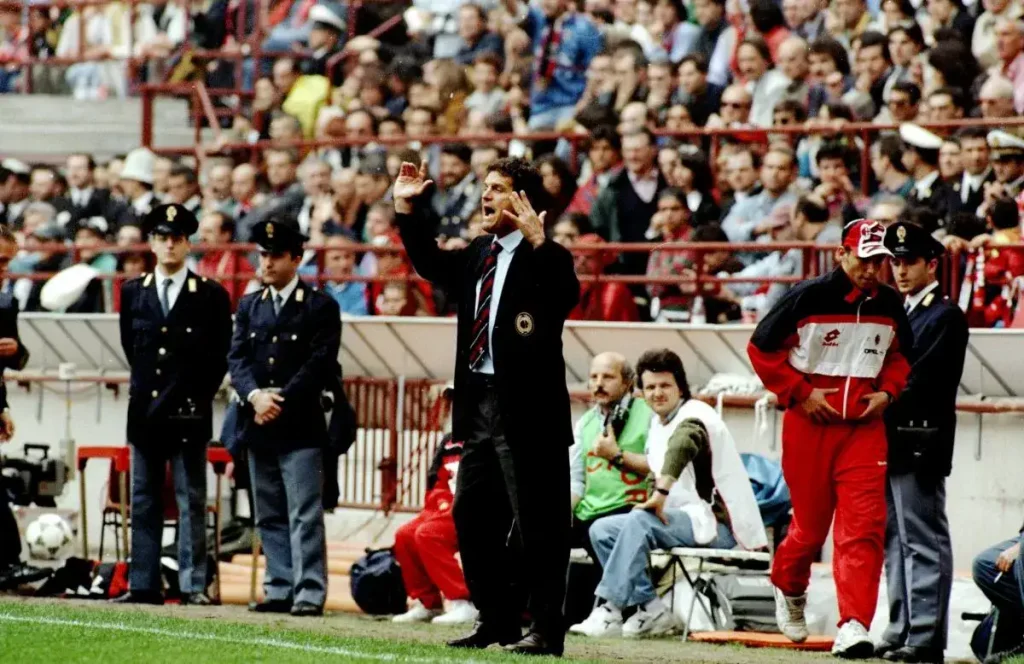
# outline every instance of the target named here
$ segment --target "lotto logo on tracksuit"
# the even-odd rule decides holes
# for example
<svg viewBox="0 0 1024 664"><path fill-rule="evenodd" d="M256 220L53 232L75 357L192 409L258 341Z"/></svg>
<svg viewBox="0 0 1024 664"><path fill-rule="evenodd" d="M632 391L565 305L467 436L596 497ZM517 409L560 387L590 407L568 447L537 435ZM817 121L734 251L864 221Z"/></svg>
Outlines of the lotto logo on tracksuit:
<svg viewBox="0 0 1024 664"><path fill-rule="evenodd" d="M862 418L869 393L885 392L895 398L903 389L910 369L904 351L911 348L914 340L898 293L884 285L871 294L856 289L840 267L828 275L804 283L788 293L758 325L747 348L756 374L787 410L784 417L782 466L791 493L794 517L789 533L775 555L771 582L789 597L806 593L812 561L825 542L834 515L834 572L839 602L840 624L854 619L869 627L874 613L883 560L883 546L886 514L885 487L887 449L885 429L881 416ZM832 390L825 398L840 417L824 425L812 421L800 406L816 388Z"/></svg>

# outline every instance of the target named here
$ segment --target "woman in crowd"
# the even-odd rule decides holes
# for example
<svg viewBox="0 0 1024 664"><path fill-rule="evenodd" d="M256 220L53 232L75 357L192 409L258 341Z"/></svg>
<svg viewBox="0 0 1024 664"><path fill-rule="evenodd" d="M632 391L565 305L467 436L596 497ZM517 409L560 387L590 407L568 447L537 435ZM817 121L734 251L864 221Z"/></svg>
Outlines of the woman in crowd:
<svg viewBox="0 0 1024 664"><path fill-rule="evenodd" d="M640 320L636 305L629 287L625 283L585 279L587 277L600 276L608 266L615 261L615 256L612 252L603 250L579 250L574 255L577 274L581 277L580 282L581 293L579 302L569 315L569 320L578 320L634 322ZM603 244L604 240L596 234L588 233L579 237L578 244L587 245Z"/></svg>
<svg viewBox="0 0 1024 664"><path fill-rule="evenodd" d="M552 154L548 154L539 158L536 163L542 177L544 189L550 197L547 219L554 220L559 219L572 200L577 190L577 184L568 166L563 160Z"/></svg>

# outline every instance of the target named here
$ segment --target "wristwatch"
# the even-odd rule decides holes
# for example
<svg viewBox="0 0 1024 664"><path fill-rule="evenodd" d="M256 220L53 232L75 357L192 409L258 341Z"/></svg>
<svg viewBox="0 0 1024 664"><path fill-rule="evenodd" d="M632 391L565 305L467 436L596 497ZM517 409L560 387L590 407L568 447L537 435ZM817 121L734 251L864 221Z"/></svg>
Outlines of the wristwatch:
<svg viewBox="0 0 1024 664"><path fill-rule="evenodd" d="M668 496L670 492L669 489L668 489L661 487L656 487L655 489L656 493L660 494L664 496Z"/></svg>
<svg viewBox="0 0 1024 664"><path fill-rule="evenodd" d="M622 467L624 460L624 454L621 450L616 453L610 461L611 465L620 468Z"/></svg>

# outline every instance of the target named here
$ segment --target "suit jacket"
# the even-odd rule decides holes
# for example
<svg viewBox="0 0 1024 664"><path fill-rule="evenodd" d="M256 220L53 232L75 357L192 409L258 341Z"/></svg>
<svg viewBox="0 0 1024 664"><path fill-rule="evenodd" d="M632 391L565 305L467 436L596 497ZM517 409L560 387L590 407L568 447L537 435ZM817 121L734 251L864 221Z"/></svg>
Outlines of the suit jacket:
<svg viewBox="0 0 1024 664"><path fill-rule="evenodd" d="M926 207L936 212L939 218L939 226L944 228L949 212L949 202L952 188L938 177L924 195L917 189L912 189L907 198L911 205ZM931 231L936 229L927 229Z"/></svg>
<svg viewBox="0 0 1024 664"><path fill-rule="evenodd" d="M18 343L18 348L15 354L11 356L0 358L0 411L8 407L6 386L2 378L3 369L22 370L29 360L29 353L21 342L18 332L17 319L19 311L17 302L10 293L1 293L0 298L0 338L14 338Z"/></svg>
<svg viewBox="0 0 1024 664"><path fill-rule="evenodd" d="M978 189L971 191L965 204L962 199L962 190L963 182L962 177L950 185L947 190L947 208L950 215L958 213L965 213L976 214L977 209L982 203L984 199L984 184L996 181L994 172L990 169Z"/></svg>
<svg viewBox="0 0 1024 664"><path fill-rule="evenodd" d="M75 205L70 196L62 198L58 208L68 213L67 222L63 225L68 238L73 239L81 222L86 219L99 216L106 219L112 234L121 225L131 220L132 216L124 203L114 199L109 189L93 189L88 199L84 205Z"/></svg>
<svg viewBox="0 0 1024 664"><path fill-rule="evenodd" d="M174 305L165 318L160 305L157 280L152 273L130 280L123 285L120 318L121 343L131 368L127 431L128 441L136 446L150 448L171 447L186 443L207 443L212 437L212 400L223 380L227 367L226 358L231 336L230 300L225 289L214 281L189 272Z"/></svg>
<svg viewBox="0 0 1024 664"><path fill-rule="evenodd" d="M570 252L549 239L536 248L524 240L516 248L501 290L493 333L492 355L500 409L506 437L512 450L557 454L558 447L573 444L569 401L562 348L563 323L579 298L580 289ZM494 236L486 235L475 239L464 249L445 251L438 248L433 233L437 220L426 196L414 202L415 213L409 215L397 214L397 224L410 259L419 275L445 290L457 304L457 336L452 437L457 440L466 440L470 432L469 350L475 314L477 284Z"/></svg>
<svg viewBox="0 0 1024 664"><path fill-rule="evenodd" d="M269 286L243 297L236 312L235 329L228 358L232 384L243 404L239 417L241 443L262 449L279 452L312 447L324 447L329 441L321 393L337 389L341 380L338 361L341 333L341 317L338 304L331 296L315 290L300 281L279 314L275 315ZM255 412L246 398L255 389L277 389L284 398L281 415L272 422L258 426L254 420Z"/></svg>
<svg viewBox="0 0 1024 664"><path fill-rule="evenodd" d="M969 331L966 317L954 302L942 297L937 290L928 294L908 315L914 338L911 369L906 386L885 414L889 444L889 472L893 474L916 472L932 477L944 477L950 474L956 423L956 397L963 370Z"/></svg>

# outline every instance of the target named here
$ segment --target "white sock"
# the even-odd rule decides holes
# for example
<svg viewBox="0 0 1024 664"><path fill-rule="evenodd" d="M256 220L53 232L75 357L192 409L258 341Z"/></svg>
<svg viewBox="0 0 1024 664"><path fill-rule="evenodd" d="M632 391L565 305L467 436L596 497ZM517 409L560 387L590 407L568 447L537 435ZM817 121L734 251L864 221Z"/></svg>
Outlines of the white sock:
<svg viewBox="0 0 1024 664"><path fill-rule="evenodd" d="M666 606L659 596L643 605L643 608L649 613L655 614L660 613L666 609Z"/></svg>

